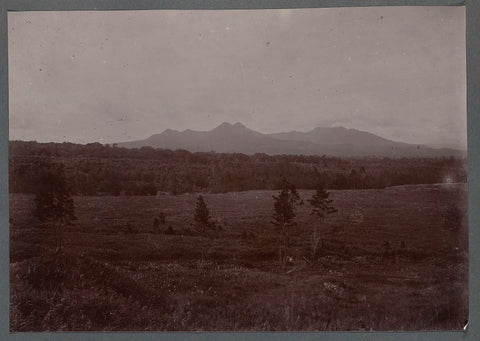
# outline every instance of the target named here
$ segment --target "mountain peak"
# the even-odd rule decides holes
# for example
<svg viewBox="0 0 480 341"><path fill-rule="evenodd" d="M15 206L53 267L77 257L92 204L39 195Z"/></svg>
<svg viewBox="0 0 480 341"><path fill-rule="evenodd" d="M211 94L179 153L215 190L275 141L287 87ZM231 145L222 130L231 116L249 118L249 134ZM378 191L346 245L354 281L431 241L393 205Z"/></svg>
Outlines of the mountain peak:
<svg viewBox="0 0 480 341"><path fill-rule="evenodd" d="M165 130L162 132L166 134L178 133L178 130L174 130L169 128Z"/></svg>
<svg viewBox="0 0 480 341"><path fill-rule="evenodd" d="M232 126L239 128L246 128L246 126L239 122L237 122Z"/></svg>
<svg viewBox="0 0 480 341"><path fill-rule="evenodd" d="M246 126L239 122L237 122L234 124L232 124L228 122L224 122L222 123L212 130L213 131L224 130L229 129L227 130L238 129L248 129Z"/></svg>

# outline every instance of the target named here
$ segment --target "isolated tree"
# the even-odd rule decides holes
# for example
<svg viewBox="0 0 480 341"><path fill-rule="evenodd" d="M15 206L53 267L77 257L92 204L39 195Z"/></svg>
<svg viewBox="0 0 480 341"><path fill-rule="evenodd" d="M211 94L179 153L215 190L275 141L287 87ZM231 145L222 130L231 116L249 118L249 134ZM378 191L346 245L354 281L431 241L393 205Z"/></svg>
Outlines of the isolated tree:
<svg viewBox="0 0 480 341"><path fill-rule="evenodd" d="M290 224L296 215L296 205L302 205L303 201L300 197L294 185L289 182L283 177L280 187L281 191L278 196L273 196L274 202L274 213L272 217L273 219L272 223L276 226L281 226Z"/></svg>
<svg viewBox="0 0 480 341"><path fill-rule="evenodd" d="M326 217L331 214L338 212L331 204L333 200L329 198L330 193L325 190L321 185L318 185L315 193L311 199L307 200L313 207L311 213L313 215L319 220L320 224L323 224ZM320 237L318 234L318 227L319 226L315 225L314 230L312 241L312 260L314 260L317 254L318 246L320 241Z"/></svg>
<svg viewBox="0 0 480 341"><path fill-rule="evenodd" d="M38 173L37 184L35 191L35 207L34 214L46 228L51 228L56 237L57 245L57 251L61 249L62 245L62 230L64 226L72 224L73 221L76 220L74 204L70 188L67 183L63 164L55 163L47 163L41 165Z"/></svg>
<svg viewBox="0 0 480 341"><path fill-rule="evenodd" d="M194 220L199 224L203 231L204 233L206 229L211 224L210 219L211 219L209 211L203 199L202 195L199 195L197 199L195 209L194 216Z"/></svg>
<svg viewBox="0 0 480 341"><path fill-rule="evenodd" d="M292 224L293 220L296 216L296 206L303 204L303 202L294 186L285 179L283 179L281 185L281 190L278 196L272 196L274 200L274 210L272 224L282 229L283 239L283 257L280 253L280 258L285 262L289 242L288 229Z"/></svg>
<svg viewBox="0 0 480 341"><path fill-rule="evenodd" d="M285 189L282 189L278 196L272 196L274 200L274 212L272 217L273 219L272 223L276 226L285 226L291 223L293 219L294 219L296 215L295 211L295 207L292 205L289 190Z"/></svg>

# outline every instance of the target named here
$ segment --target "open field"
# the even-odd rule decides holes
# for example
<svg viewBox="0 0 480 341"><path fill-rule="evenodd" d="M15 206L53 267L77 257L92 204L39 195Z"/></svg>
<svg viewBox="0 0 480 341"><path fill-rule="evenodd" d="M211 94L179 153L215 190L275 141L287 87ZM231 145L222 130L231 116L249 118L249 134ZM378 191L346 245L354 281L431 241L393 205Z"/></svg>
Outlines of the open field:
<svg viewBox="0 0 480 341"><path fill-rule="evenodd" d="M298 208L296 226L291 228L289 254L292 261L286 266L279 261L280 232L270 223L274 191L254 191L203 195L213 217L218 220L224 231L201 233L192 222L196 195L122 196L75 197L77 222L63 231L63 256L54 253L55 236L37 227L38 223L32 215L33 195L10 194L10 206L12 222L10 231L11 293L10 319L12 331L78 330L409 330L462 329L468 318L468 264L465 184L406 186L366 190L331 190L331 198L339 213L329 216L319 228L323 239L318 262L306 262L311 251L313 226L319 223L310 215L311 207L306 201L314 191L298 191L306 204ZM451 227L443 215L454 206L459 209L463 217L457 226ZM163 211L167 221L155 228L153 221ZM170 225L175 234L164 234Z"/></svg>

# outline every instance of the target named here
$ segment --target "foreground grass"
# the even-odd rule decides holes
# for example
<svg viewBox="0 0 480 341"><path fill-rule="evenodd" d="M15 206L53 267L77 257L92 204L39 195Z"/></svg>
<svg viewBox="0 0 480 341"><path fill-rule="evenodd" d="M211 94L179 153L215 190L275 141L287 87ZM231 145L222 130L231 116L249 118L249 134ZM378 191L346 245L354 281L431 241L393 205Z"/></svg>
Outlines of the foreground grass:
<svg viewBox="0 0 480 341"><path fill-rule="evenodd" d="M221 221L223 232L201 234L191 225L195 195L147 197L80 197L75 199L79 221L65 232L63 254L55 254L53 236L37 227L31 215L32 197L17 195L11 197L11 215L14 221L11 231L11 298L10 315L12 331L85 330L411 330L461 329L468 317L468 289L467 231L465 223L454 232L446 228L441 214L453 204L466 211L465 187L415 186L381 190L331 191L338 211L322 229L323 244L317 262L306 262L310 254L313 221L307 205L299 208L296 227L292 228L289 252L293 262L285 266L278 261L278 233L269 223L272 207L271 192L265 191L205 195L205 200L215 218ZM166 213L166 224L155 228L151 221L161 212ZM313 192L301 191L302 198L309 198ZM163 234L169 225L176 235Z"/></svg>

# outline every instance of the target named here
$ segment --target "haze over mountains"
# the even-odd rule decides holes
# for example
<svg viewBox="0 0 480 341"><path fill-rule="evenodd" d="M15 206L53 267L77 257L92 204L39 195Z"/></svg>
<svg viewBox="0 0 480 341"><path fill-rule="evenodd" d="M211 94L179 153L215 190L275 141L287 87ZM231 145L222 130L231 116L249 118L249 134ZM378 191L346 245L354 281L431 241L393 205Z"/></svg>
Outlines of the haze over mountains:
<svg viewBox="0 0 480 341"><path fill-rule="evenodd" d="M159 134L153 135L144 140L117 143L119 147L136 148L147 146L156 148L173 149L182 149L194 152L241 153L250 155L255 153L282 154L324 155L350 157L360 156L401 157L433 157L454 155L459 156L467 155L465 151L445 148L433 148L423 145L403 143L386 139L368 132L340 127L319 127L307 132L292 131L269 134L264 134L250 129L240 123L232 124L225 122L210 131L196 131L188 129L183 131L168 129Z"/></svg>

